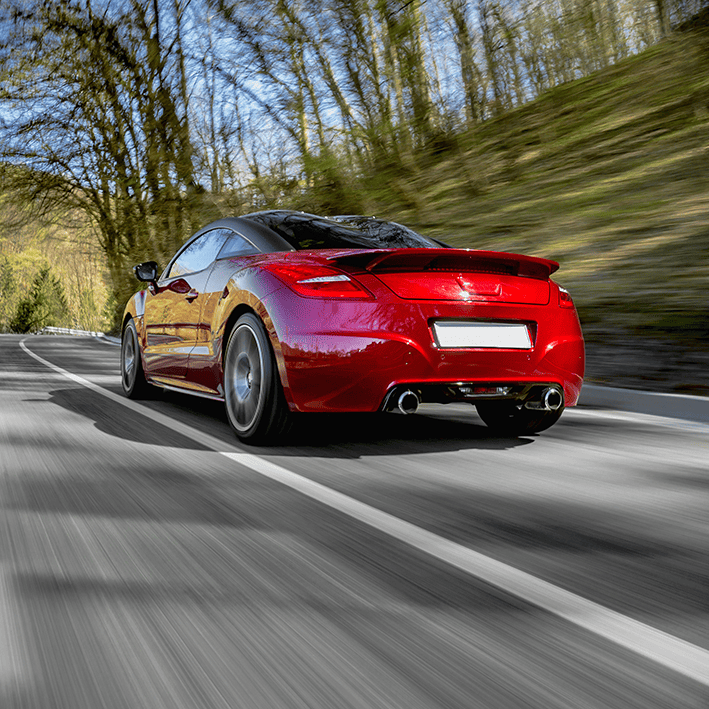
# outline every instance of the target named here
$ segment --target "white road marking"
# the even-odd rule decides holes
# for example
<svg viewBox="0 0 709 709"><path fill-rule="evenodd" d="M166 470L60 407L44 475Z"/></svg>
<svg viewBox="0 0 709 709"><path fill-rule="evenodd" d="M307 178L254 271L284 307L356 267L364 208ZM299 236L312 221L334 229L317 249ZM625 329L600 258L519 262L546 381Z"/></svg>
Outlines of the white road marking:
<svg viewBox="0 0 709 709"><path fill-rule="evenodd" d="M55 372L131 410L175 431L201 445L217 452L237 464L289 487L404 543L542 609L709 687L709 651L668 634L454 542L448 540L254 455L243 451L219 439L99 386L52 363L28 349L23 340L19 345L26 353Z"/></svg>

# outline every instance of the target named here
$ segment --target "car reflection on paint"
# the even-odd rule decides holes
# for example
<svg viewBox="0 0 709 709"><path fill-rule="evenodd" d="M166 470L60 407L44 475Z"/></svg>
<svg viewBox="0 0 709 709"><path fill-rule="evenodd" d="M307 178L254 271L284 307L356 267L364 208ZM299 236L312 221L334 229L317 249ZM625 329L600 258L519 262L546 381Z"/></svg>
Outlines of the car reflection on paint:
<svg viewBox="0 0 709 709"><path fill-rule="evenodd" d="M136 265L135 276L148 285L129 300L124 314L121 359L123 389L130 398L145 396L155 386L224 401L230 423L239 438L250 443L278 443L296 413L401 411L412 414L422 402L471 402L489 427L508 436L542 431L557 422L565 407L577 404L584 371L584 344L576 311L570 295L550 278L559 264L546 259L492 251L454 249L393 222L358 216L328 218L280 209L220 220L206 226L184 244L161 274L155 261Z"/></svg>

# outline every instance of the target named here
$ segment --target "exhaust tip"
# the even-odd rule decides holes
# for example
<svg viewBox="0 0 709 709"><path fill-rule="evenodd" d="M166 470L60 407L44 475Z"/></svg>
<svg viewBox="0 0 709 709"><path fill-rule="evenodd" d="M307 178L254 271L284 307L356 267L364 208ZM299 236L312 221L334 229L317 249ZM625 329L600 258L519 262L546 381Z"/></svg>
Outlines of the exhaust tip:
<svg viewBox="0 0 709 709"><path fill-rule="evenodd" d="M528 400L524 403L524 407L528 409L546 411L557 411L563 407L564 403L563 393L557 387L546 387L541 393L539 399Z"/></svg>
<svg viewBox="0 0 709 709"><path fill-rule="evenodd" d="M400 395L397 401L397 406L400 411L405 414L412 414L416 412L420 403L419 398L413 391L407 390Z"/></svg>
<svg viewBox="0 0 709 709"><path fill-rule="evenodd" d="M544 392L542 396L542 403L544 408L548 411L557 411L563 406L563 397L561 393L557 388L549 387Z"/></svg>

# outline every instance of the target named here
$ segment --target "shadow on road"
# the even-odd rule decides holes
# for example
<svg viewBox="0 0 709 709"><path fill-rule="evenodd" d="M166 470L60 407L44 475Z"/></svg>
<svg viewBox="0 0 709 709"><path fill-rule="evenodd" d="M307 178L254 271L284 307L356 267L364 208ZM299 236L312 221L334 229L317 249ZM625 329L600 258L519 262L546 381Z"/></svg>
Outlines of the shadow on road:
<svg viewBox="0 0 709 709"><path fill-rule="evenodd" d="M203 450L203 446L150 419L150 411L154 410L222 440L226 443L256 453L341 459L364 457L370 455L394 455L463 450L503 450L531 444L536 436L520 438L495 436L477 417L472 407L441 407L409 416L397 414L302 414L297 416L292 430L278 447L254 447L239 443L227 422L223 404L171 392L145 403L145 417L136 417L133 411L102 399L86 389L67 388L51 390L49 402L73 413L92 419L96 428L103 433L144 444Z"/></svg>

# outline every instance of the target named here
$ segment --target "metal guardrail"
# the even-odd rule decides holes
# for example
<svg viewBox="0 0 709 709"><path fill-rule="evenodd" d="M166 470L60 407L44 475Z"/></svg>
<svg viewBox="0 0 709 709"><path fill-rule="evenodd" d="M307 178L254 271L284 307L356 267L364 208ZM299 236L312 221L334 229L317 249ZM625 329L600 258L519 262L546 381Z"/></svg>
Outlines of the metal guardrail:
<svg viewBox="0 0 709 709"><path fill-rule="evenodd" d="M65 334L78 336L82 336L105 337L105 334L101 332L80 330L81 329L65 328L49 326L39 331L38 334Z"/></svg>
<svg viewBox="0 0 709 709"><path fill-rule="evenodd" d="M111 344L120 344L120 338L109 335L102 332L81 330L79 329L48 326L37 332L37 334L64 335L68 335L84 337L93 337L101 339Z"/></svg>

